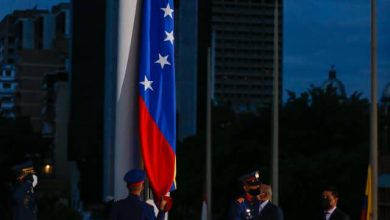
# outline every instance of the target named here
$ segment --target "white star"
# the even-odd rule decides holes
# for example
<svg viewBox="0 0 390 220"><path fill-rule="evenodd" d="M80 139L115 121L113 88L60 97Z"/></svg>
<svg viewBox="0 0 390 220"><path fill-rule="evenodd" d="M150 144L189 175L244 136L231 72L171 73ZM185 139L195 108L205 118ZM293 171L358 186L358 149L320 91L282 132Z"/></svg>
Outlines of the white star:
<svg viewBox="0 0 390 220"><path fill-rule="evenodd" d="M173 31L169 32L165 31L166 37L164 40L165 41L170 41L173 46L174 37L173 35Z"/></svg>
<svg viewBox="0 0 390 220"><path fill-rule="evenodd" d="M164 65L171 65L168 61L168 55L167 55L163 57L159 52L159 58L156 62L155 60L155 63L159 63L160 64L162 69L164 68Z"/></svg>
<svg viewBox="0 0 390 220"><path fill-rule="evenodd" d="M140 84L144 85L144 91L148 91L146 90L149 89L153 91L153 89L151 85L152 85L153 81L150 81L148 80L146 75L145 74L144 81L141 81Z"/></svg>
<svg viewBox="0 0 390 220"><path fill-rule="evenodd" d="M174 11L175 10L171 9L169 3L168 3L166 7L167 8L162 8L160 9L164 11L164 18L169 15L172 19L173 18L172 14Z"/></svg>

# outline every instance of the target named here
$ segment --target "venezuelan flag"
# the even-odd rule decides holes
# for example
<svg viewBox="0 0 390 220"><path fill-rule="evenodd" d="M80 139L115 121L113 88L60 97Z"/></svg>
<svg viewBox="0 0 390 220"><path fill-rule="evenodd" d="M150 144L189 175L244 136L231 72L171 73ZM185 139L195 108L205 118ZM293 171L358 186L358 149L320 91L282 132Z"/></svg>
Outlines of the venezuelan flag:
<svg viewBox="0 0 390 220"><path fill-rule="evenodd" d="M371 220L372 218L372 194L371 190L372 186L371 179L372 174L371 173L371 168L372 167L368 166L367 176L366 185L365 194L363 202L363 206L360 220Z"/></svg>
<svg viewBox="0 0 390 220"><path fill-rule="evenodd" d="M176 108L174 54L174 37L173 0L144 0L142 5L140 46L139 75L139 125L141 150L145 167L154 195L159 198L175 188L176 162Z"/></svg>

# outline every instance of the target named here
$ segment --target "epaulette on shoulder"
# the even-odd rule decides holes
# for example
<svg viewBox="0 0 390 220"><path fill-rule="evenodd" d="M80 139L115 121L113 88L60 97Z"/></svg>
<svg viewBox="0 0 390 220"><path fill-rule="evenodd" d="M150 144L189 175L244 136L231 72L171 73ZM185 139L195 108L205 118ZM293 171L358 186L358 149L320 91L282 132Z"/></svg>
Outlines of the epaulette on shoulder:
<svg viewBox="0 0 390 220"><path fill-rule="evenodd" d="M240 204L244 202L245 200L245 199L241 197L236 200L239 204Z"/></svg>

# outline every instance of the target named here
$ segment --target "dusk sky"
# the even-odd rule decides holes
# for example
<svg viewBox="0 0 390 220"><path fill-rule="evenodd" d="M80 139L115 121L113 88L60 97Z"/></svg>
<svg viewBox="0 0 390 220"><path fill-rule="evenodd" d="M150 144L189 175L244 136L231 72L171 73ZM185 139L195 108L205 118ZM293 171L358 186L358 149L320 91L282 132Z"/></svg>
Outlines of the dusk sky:
<svg viewBox="0 0 390 220"><path fill-rule="evenodd" d="M355 91L361 91L364 97L370 97L370 0L284 0L284 35L283 44L284 48L283 67L284 80L283 85L285 100L287 97L285 91L290 90L300 93L307 90L311 84L319 86L327 79L331 65L335 65L337 76L345 85L348 97ZM378 96L381 97L384 86L390 82L390 14L390 0L377 0L378 72ZM40 9L49 9L52 5L65 1L61 0L0 0L0 18L16 9L27 9L36 6Z"/></svg>
<svg viewBox="0 0 390 220"><path fill-rule="evenodd" d="M31 9L35 7L36 5L37 9L49 9L54 5L61 2L71 2L68 0L0 0L0 19L2 19L6 14L10 13L14 10L20 10Z"/></svg>
<svg viewBox="0 0 390 220"><path fill-rule="evenodd" d="M364 97L370 98L370 0L285 0L284 11L284 90L292 90L299 94L307 89L312 84L319 86L327 79L330 66L334 64L337 72L337 78L343 82L348 96L355 91L361 91ZM378 50L377 57L379 98L381 97L384 86L390 82L390 12L390 0L377 0L377 41Z"/></svg>

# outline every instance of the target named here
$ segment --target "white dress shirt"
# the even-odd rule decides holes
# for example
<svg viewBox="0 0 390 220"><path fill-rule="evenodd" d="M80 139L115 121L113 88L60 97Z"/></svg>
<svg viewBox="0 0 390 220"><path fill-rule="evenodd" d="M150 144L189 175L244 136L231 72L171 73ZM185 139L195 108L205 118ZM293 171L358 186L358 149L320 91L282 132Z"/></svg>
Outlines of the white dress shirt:
<svg viewBox="0 0 390 220"><path fill-rule="evenodd" d="M329 220L332 213L335 211L336 207L335 205L335 207L329 210L324 211L324 212L326 216L326 220Z"/></svg>
<svg viewBox="0 0 390 220"><path fill-rule="evenodd" d="M260 205L259 210L259 214L260 214L263 208L268 204L269 200L267 200L263 201Z"/></svg>

